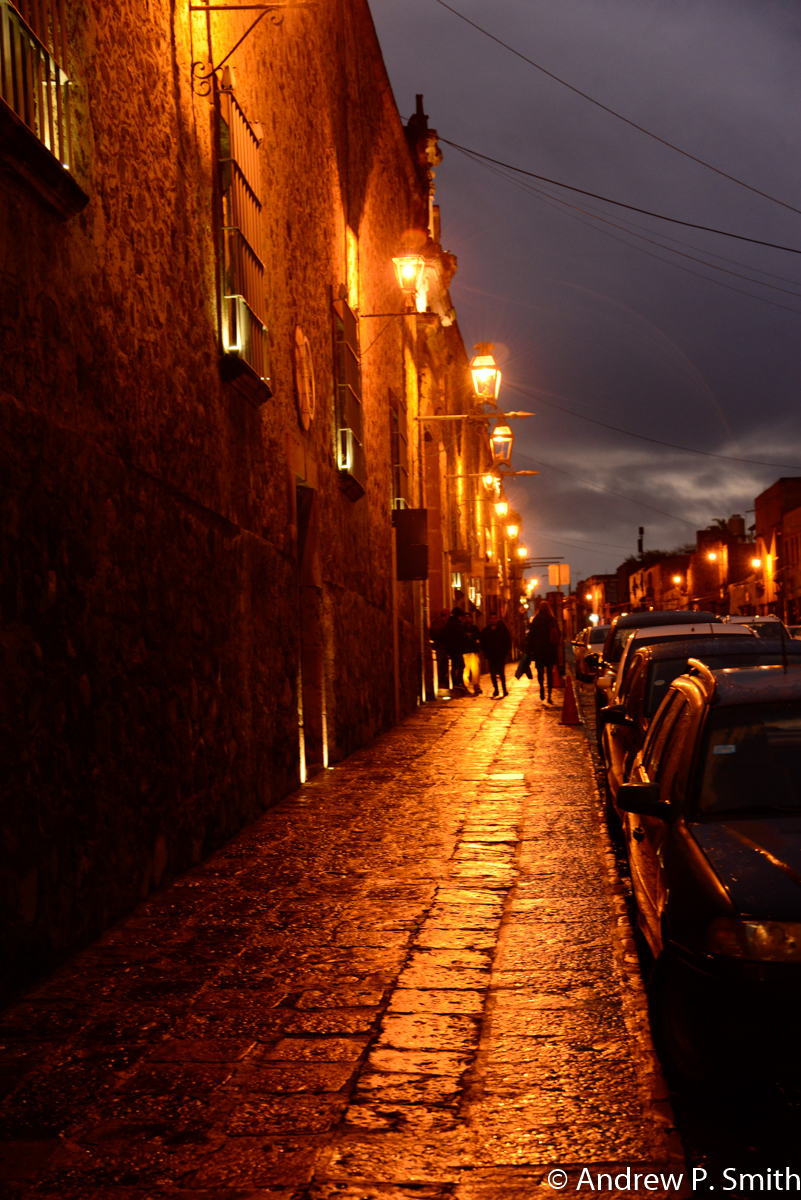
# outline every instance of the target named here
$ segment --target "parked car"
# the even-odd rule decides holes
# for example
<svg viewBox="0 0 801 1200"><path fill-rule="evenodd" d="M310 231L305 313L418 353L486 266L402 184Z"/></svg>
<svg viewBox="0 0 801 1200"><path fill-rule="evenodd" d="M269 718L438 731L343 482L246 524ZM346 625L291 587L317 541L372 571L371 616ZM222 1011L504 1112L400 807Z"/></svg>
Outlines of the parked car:
<svg viewBox="0 0 801 1200"><path fill-rule="evenodd" d="M637 753L642 747L652 719L673 680L686 672L689 658L698 659L712 669L782 665L784 654L796 665L801 665L801 647L788 642L784 647L779 639L768 641L753 636L739 637L685 638L680 636L657 644L635 644L634 653L612 705L601 710L601 745L606 773L607 797L613 810L620 816L616 803L618 789L627 779Z"/></svg>
<svg viewBox="0 0 801 1200"><path fill-rule="evenodd" d="M801 640L801 625L789 625L786 627L788 633L792 639L797 640Z"/></svg>
<svg viewBox="0 0 801 1200"><path fill-rule="evenodd" d="M801 671L795 665L715 670L693 658L689 673L675 679L652 721L643 747L636 757L629 782L618 788L618 805L622 812L639 923L656 961L649 986L654 1036L673 1069L688 1079L700 1080L730 1066L798 1070L801 1054L798 1013L801 1002Z"/></svg>
<svg viewBox="0 0 801 1200"><path fill-rule="evenodd" d="M598 661L597 653L601 648L611 627L607 624L600 624L583 629L573 642L574 658L574 667L576 678L583 682L591 682L595 676L595 670L591 670L586 662L587 655L592 654L596 670Z"/></svg>
<svg viewBox="0 0 801 1200"><path fill-rule="evenodd" d="M608 691L614 680L616 670L629 634L636 629L652 626L691 624L699 622L713 622L717 620L716 614L705 612L693 612L686 610L660 610L627 613L615 618L612 622L602 650L596 663L591 655L586 655L585 662L588 670L597 672L595 698L596 718L602 707L608 703Z"/></svg>
<svg viewBox="0 0 801 1200"><path fill-rule="evenodd" d="M757 616L731 616L727 618L728 623L735 625L745 625L751 627L757 636L769 638L780 636L783 628L788 637L789 632L779 617L772 614Z"/></svg>

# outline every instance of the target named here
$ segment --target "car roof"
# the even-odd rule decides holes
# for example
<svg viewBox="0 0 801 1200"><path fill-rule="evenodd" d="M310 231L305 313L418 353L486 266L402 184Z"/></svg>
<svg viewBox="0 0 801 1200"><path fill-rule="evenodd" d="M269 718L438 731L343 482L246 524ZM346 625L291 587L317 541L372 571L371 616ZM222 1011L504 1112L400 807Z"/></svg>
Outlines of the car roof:
<svg viewBox="0 0 801 1200"><path fill-rule="evenodd" d="M703 661L704 654L727 655L725 654L751 655L782 654L782 641L778 638L767 639L721 636L708 638L678 639L651 645L645 645L638 648L637 653L646 654L655 661L680 657L686 655ZM786 639L784 644L788 657L801 658L801 643Z"/></svg>
<svg viewBox="0 0 801 1200"><path fill-rule="evenodd" d="M703 634L711 635L717 632L718 636L738 639L746 638L749 642L756 641L748 628L744 626L731 626L718 622L700 621L687 628L685 624L679 627L673 625L653 626L641 628L634 631L631 636L635 642L658 637L663 638L679 639L694 631Z"/></svg>
<svg viewBox="0 0 801 1200"><path fill-rule="evenodd" d="M620 615L613 623L617 629L632 628L638 628L657 625L691 624L701 622L717 622L719 619L716 614L709 612L695 612L688 610L659 610L655 611L632 612Z"/></svg>
<svg viewBox="0 0 801 1200"><path fill-rule="evenodd" d="M762 615L736 615L728 617L728 622L732 624L747 624L773 622L781 624L780 618L774 614L766 614Z"/></svg>
<svg viewBox="0 0 801 1200"><path fill-rule="evenodd" d="M720 668L713 671L717 687L717 704L730 705L757 702L770 702L786 700L801 700L801 665L793 664L786 672L781 665L743 668Z"/></svg>

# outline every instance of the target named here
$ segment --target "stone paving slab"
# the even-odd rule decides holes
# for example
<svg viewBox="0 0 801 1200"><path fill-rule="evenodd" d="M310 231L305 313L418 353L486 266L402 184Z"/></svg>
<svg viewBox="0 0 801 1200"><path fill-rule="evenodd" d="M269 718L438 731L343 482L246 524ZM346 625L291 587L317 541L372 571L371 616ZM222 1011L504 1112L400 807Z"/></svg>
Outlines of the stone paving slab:
<svg viewBox="0 0 801 1200"><path fill-rule="evenodd" d="M208 861L157 895L0 1016L0 1194L5 1197L219 1200L502 1200L558 1193L546 1181L551 1166L682 1167L680 1148L653 1051L627 918L599 808L584 732L559 725L559 709L543 706L523 679L499 702L486 695L424 706L398 730L311 781Z"/></svg>

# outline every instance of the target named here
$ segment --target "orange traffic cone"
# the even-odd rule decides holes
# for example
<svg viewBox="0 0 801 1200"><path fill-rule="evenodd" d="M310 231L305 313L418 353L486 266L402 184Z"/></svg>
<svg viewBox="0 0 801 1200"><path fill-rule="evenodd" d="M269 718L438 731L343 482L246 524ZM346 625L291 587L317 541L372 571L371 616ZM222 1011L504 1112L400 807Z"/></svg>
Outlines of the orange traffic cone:
<svg viewBox="0 0 801 1200"><path fill-rule="evenodd" d="M552 670L552 685L556 688L561 688L564 686L562 681L557 663L554 663Z"/></svg>
<svg viewBox="0 0 801 1200"><path fill-rule="evenodd" d="M572 678L566 674L564 686L564 698L562 714L560 720L560 724L567 725L577 725L582 723L578 712Z"/></svg>

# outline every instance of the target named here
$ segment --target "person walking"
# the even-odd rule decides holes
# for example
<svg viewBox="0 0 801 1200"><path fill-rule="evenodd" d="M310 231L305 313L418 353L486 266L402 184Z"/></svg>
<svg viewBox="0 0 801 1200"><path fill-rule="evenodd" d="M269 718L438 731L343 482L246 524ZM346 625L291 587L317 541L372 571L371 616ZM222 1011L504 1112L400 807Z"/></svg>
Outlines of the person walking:
<svg viewBox="0 0 801 1200"><path fill-rule="evenodd" d="M541 700L551 704L553 668L557 661L560 635L559 628L549 603L544 599L540 604L536 615L530 625L526 640L526 652L535 664ZM547 682L547 702L545 688Z"/></svg>
<svg viewBox="0 0 801 1200"><path fill-rule="evenodd" d="M465 667L464 677L466 687L473 687L473 695L481 695L479 653L481 648L479 631L474 623L472 614L468 613L463 622L463 633L465 641L464 659Z"/></svg>
<svg viewBox="0 0 801 1200"><path fill-rule="evenodd" d="M488 662L493 688L492 694L494 698L499 696L499 683L504 697L508 695L505 678L505 665L506 659L511 650L511 635L504 621L499 617L498 613L493 611L489 615L488 624L479 634L480 645Z"/></svg>
<svg viewBox="0 0 801 1200"><path fill-rule="evenodd" d="M465 691L463 678L464 668L464 651L467 647L462 624L464 613L460 608L454 607L448 620L444 627L440 632L437 639L444 646L450 663L451 673L451 690Z"/></svg>
<svg viewBox="0 0 801 1200"><path fill-rule="evenodd" d="M440 635L445 628L449 617L448 610L442 609L432 622L429 631L429 637L435 651L437 676L437 687L441 690L447 690L449 685L448 670L448 658L447 651L440 639Z"/></svg>

